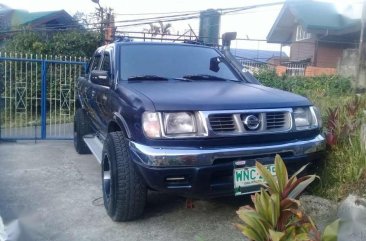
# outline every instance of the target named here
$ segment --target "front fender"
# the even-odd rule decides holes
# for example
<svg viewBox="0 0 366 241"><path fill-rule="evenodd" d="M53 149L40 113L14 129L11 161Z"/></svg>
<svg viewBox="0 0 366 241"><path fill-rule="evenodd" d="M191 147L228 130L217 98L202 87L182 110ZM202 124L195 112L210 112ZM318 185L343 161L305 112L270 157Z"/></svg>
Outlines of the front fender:
<svg viewBox="0 0 366 241"><path fill-rule="evenodd" d="M124 130L126 135L130 140L131 137L131 132L128 126L126 121L123 116L119 113L118 112L114 112L113 114L113 118L116 123L117 123L121 130Z"/></svg>

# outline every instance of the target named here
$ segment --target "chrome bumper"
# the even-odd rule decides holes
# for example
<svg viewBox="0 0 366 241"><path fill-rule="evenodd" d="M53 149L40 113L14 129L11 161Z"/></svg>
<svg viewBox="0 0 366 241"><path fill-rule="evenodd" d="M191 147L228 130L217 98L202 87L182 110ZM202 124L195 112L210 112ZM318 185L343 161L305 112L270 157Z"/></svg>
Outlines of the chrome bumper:
<svg viewBox="0 0 366 241"><path fill-rule="evenodd" d="M218 158L233 157L240 157L269 154L293 153L293 157L307 155L321 151L325 149L325 141L323 135L319 135L312 139L304 141L296 141L284 144L270 145L262 145L228 148L197 148L189 147L191 148L181 147L152 147L144 145L131 141L129 144L132 152L140 161L146 165L159 167L170 166L197 166L212 165L214 160Z"/></svg>

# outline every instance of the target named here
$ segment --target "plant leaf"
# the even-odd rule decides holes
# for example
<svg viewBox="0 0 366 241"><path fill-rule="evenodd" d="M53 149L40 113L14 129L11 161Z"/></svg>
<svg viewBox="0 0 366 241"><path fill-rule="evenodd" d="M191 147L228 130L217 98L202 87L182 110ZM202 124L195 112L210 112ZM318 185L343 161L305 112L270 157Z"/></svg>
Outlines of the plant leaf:
<svg viewBox="0 0 366 241"><path fill-rule="evenodd" d="M300 201L295 199L287 198L286 198L282 200L280 204L281 210L292 208L298 208L300 205Z"/></svg>
<svg viewBox="0 0 366 241"><path fill-rule="evenodd" d="M258 235L256 231L251 228L247 226L243 228L245 229L241 231L243 232L242 233L251 240L256 241L266 241L266 239L262 238Z"/></svg>
<svg viewBox="0 0 366 241"><path fill-rule="evenodd" d="M242 224L236 223L234 224L237 229L242 232L245 228L246 226Z"/></svg>
<svg viewBox="0 0 366 241"><path fill-rule="evenodd" d="M278 183L279 191L281 193L283 192L284 188L288 182L288 174L287 169L282 158L281 159L280 155L276 154L275 161L275 170Z"/></svg>
<svg viewBox="0 0 366 241"><path fill-rule="evenodd" d="M263 219L258 215L256 211L246 210L241 210L243 211L238 213L241 220L242 219L244 221L247 226L245 227L249 227L256 231L257 235L261 238L265 239L268 235L268 225L265 225L265 222L263 222Z"/></svg>
<svg viewBox="0 0 366 241"><path fill-rule="evenodd" d="M306 180L300 183L289 193L288 197L290 198L294 198L294 199L298 197L310 184L314 181L317 176L315 175L309 175L309 178Z"/></svg>
<svg viewBox="0 0 366 241"><path fill-rule="evenodd" d="M295 237L294 241L312 241L309 237L307 233L299 233L301 234L297 234Z"/></svg>
<svg viewBox="0 0 366 241"><path fill-rule="evenodd" d="M282 198L284 198L288 197L289 193L300 183L310 178L311 176L307 175L309 176L304 176L298 179L295 177L291 183L289 182L287 186L285 188L284 192L282 194Z"/></svg>
<svg viewBox="0 0 366 241"><path fill-rule="evenodd" d="M338 219L332 223L325 228L322 238L322 241L337 241L338 232L340 227L340 220Z"/></svg>
<svg viewBox="0 0 366 241"><path fill-rule="evenodd" d="M307 164L303 166L291 176L291 178L294 177L298 176L298 175L306 169L309 164L310 163Z"/></svg>
<svg viewBox="0 0 366 241"><path fill-rule="evenodd" d="M267 169L267 168L260 163L258 162L256 162L256 166L257 170L267 184L269 188L272 192L276 192L279 193L279 189L278 184L274 177L272 175Z"/></svg>
<svg viewBox="0 0 366 241"><path fill-rule="evenodd" d="M271 197L271 211L272 223L273 227L276 227L278 220L280 216L280 195L278 194L272 194Z"/></svg>
<svg viewBox="0 0 366 241"><path fill-rule="evenodd" d="M272 241L280 241L281 239L285 234L286 233L280 232L275 231L271 229L269 231L269 236Z"/></svg>

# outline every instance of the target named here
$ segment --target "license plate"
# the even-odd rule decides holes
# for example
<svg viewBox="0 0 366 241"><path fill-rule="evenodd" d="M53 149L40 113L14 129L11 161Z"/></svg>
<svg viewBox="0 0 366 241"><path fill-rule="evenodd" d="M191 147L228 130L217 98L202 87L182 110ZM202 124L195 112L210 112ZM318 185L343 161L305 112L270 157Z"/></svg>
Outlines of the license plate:
<svg viewBox="0 0 366 241"><path fill-rule="evenodd" d="M252 167L248 167L234 168L233 179L234 177L234 185L235 195L242 195L247 193L247 191L245 191L245 187L248 187L265 183L263 178L262 177L258 172L256 167L254 166ZM275 175L275 167L274 163L269 165L265 165L265 166L270 172L274 177Z"/></svg>

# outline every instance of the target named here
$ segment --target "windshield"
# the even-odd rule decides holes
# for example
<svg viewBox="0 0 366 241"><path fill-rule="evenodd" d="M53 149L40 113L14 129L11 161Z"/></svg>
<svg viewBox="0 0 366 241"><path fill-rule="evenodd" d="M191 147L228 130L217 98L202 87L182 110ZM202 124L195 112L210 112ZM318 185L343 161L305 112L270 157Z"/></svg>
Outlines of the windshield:
<svg viewBox="0 0 366 241"><path fill-rule="evenodd" d="M238 78L228 66L225 62L218 63L219 69L210 70L210 63L211 59L220 56L216 50L210 48L194 46L180 45L162 45L164 44L150 45L136 44L134 45L125 45L120 48L121 54L121 79L126 80L138 76L157 76L167 78L184 78L184 76L197 75L203 75L216 77L231 80L238 80ZM205 80L209 80L208 78L204 78Z"/></svg>

